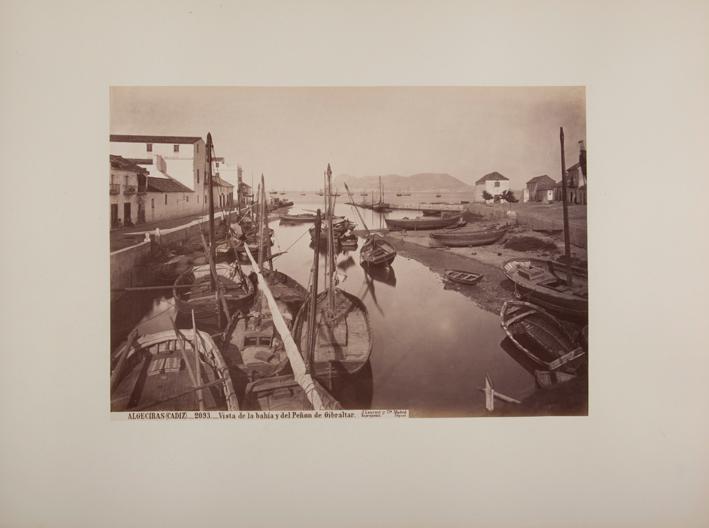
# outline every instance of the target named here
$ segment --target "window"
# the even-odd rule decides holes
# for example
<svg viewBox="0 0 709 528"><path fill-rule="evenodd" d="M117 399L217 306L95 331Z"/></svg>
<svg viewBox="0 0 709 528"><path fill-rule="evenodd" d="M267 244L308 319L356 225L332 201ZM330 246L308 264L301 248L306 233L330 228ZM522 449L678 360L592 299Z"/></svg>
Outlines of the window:
<svg viewBox="0 0 709 528"><path fill-rule="evenodd" d="M179 144L175 144L174 146L173 144L173 152L178 153L179 151Z"/></svg>
<svg viewBox="0 0 709 528"><path fill-rule="evenodd" d="M196 169L196 180L199 185L200 182L200 174L199 169Z"/></svg>
<svg viewBox="0 0 709 528"><path fill-rule="evenodd" d="M148 152L152 152L152 147L154 146L150 143L147 143L146 146L146 151Z"/></svg>
<svg viewBox="0 0 709 528"><path fill-rule="evenodd" d="M154 198L151 198L151 209L154 209L155 207L155 203Z"/></svg>
<svg viewBox="0 0 709 528"><path fill-rule="evenodd" d="M165 206L166 204L167 206L168 196L166 193L164 198L165 202Z"/></svg>
<svg viewBox="0 0 709 528"><path fill-rule="evenodd" d="M498 187L500 186L500 182L499 181L495 181L494 183L494 187Z"/></svg>
<svg viewBox="0 0 709 528"><path fill-rule="evenodd" d="M189 197L187 194L185 197L185 200L188 204L189 202Z"/></svg>
<svg viewBox="0 0 709 528"><path fill-rule="evenodd" d="M220 165L219 162L216 162L216 168L219 168Z"/></svg>

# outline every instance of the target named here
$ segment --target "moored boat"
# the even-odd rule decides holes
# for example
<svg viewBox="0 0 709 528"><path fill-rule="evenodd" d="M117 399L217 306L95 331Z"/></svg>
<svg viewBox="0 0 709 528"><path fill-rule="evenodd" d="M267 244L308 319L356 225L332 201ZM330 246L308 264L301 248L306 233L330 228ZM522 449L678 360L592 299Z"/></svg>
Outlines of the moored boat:
<svg viewBox="0 0 709 528"><path fill-rule="evenodd" d="M529 258L508 260L503 266L504 273L515 285L515 292L518 297L535 303L563 317L578 319L586 319L588 315L588 286L587 277L575 273L571 269L571 283L566 269L560 268L548 260Z"/></svg>
<svg viewBox="0 0 709 528"><path fill-rule="evenodd" d="M485 245L494 243L503 237L506 233L508 228L504 227L481 229L473 229L469 228L444 231L429 234L431 238L449 247L465 247Z"/></svg>
<svg viewBox="0 0 709 528"><path fill-rule="evenodd" d="M193 309L198 319L208 318L218 313L217 297L212 287L212 278L209 264L193 267L182 273L174 283L173 294L178 311L188 313ZM222 296L230 310L237 310L252 299L255 289L253 282L243 274L238 263L228 264L219 262L215 267L218 285L222 292Z"/></svg>
<svg viewBox="0 0 709 528"><path fill-rule="evenodd" d="M392 230L411 230L415 231L420 230L429 230L440 229L451 226L457 223L461 218L461 214L457 214L449 216L444 216L437 218L420 217L412 219L407 218L399 219L384 218L388 228Z"/></svg>
<svg viewBox="0 0 709 528"><path fill-rule="evenodd" d="M396 257L397 253L393 246L387 242L381 234L377 233L371 233L363 245L360 251L360 257L362 265L375 266L387 266L391 264Z"/></svg>
<svg viewBox="0 0 709 528"><path fill-rule="evenodd" d="M297 214L284 214L279 216L280 221L284 223L307 223L315 221L315 214L309 213L299 213Z"/></svg>
<svg viewBox="0 0 709 528"><path fill-rule="evenodd" d="M583 347L578 343L578 336L573 336L560 321L539 306L523 301L506 301L500 311L501 325L510 339L516 347L537 365L544 368L544 372L553 372L559 370L569 373L574 373L579 368L586 353Z"/></svg>
<svg viewBox="0 0 709 528"><path fill-rule="evenodd" d="M111 411L150 410L238 410L239 406L228 369L221 353L208 333L189 329L173 329L138 337L135 333L113 356L111 378Z"/></svg>
<svg viewBox="0 0 709 528"><path fill-rule="evenodd" d="M466 285L471 285L475 284L483 278L482 274L461 270L445 270L444 274L447 279L454 282Z"/></svg>

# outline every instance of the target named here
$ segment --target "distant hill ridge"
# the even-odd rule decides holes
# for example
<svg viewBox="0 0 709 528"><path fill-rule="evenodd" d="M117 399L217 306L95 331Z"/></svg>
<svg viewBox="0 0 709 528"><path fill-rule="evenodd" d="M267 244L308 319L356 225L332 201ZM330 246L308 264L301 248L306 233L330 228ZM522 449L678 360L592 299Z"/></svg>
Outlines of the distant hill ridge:
<svg viewBox="0 0 709 528"><path fill-rule="evenodd" d="M418 191L441 190L462 191L471 190L471 186L456 178L446 173L420 173L409 176L404 176L392 174L388 175L381 175L382 185L386 191ZM335 183L338 188L344 188L343 182L346 182L350 188L354 190L369 189L373 190L378 189L379 183L379 176L368 176L358 177L344 174L337 177Z"/></svg>

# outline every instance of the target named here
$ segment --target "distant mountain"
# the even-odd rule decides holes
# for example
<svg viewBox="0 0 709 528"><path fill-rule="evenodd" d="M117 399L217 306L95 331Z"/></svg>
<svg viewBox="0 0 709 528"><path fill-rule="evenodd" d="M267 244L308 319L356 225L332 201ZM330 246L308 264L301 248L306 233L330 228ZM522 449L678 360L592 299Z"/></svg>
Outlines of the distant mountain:
<svg viewBox="0 0 709 528"><path fill-rule="evenodd" d="M470 186L458 179L446 173L420 173L409 176L391 175L381 175L383 189L388 192L395 191L467 191L471 190ZM376 190L379 186L379 176L369 176L359 177L347 175L341 175L336 178L336 185L339 190L344 188L343 182L346 182L351 190Z"/></svg>

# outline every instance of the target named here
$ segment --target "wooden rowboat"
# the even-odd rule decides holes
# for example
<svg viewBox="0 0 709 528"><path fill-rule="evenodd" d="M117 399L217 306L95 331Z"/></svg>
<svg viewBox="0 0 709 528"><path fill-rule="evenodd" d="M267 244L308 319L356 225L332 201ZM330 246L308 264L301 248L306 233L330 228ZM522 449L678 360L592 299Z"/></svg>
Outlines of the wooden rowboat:
<svg viewBox="0 0 709 528"><path fill-rule="evenodd" d="M568 277L565 269L560 269L548 260L528 258L526 259L514 259L506 262L503 266L504 273L515 285L515 292L516 296L542 306L560 316L568 318L584 320L588 318L588 282L587 277L574 273L572 268L572 282L568 285Z"/></svg>
<svg viewBox="0 0 709 528"><path fill-rule="evenodd" d="M373 233L367 238L360 251L361 264L369 266L389 266L394 260L397 254L393 246L386 241L379 233Z"/></svg>
<svg viewBox="0 0 709 528"><path fill-rule="evenodd" d="M506 301L500 311L501 325L510 339L518 349L536 364L545 370L551 372L559 370L572 374L577 370L586 351L569 332L562 323L539 306L523 301Z"/></svg>
<svg viewBox="0 0 709 528"><path fill-rule="evenodd" d="M221 353L209 334L190 329L164 331L137 337L133 336L112 356L111 389L111 411L164 410L238 410L239 406L228 369Z"/></svg>
<svg viewBox="0 0 709 528"><path fill-rule="evenodd" d="M450 247L465 247L486 245L494 243L505 235L507 231L507 227L487 229L482 230L478 229L460 229L448 230L436 233L431 233L430 237L438 242Z"/></svg>
<svg viewBox="0 0 709 528"><path fill-rule="evenodd" d="M447 216L443 216L440 218L434 218L420 217L413 219L406 218L400 219L394 219L384 218L388 228L392 230L411 230L415 231L420 230L427 230L440 229L451 226L459 222L461 217L460 213L455 215Z"/></svg>
<svg viewBox="0 0 709 528"><path fill-rule="evenodd" d="M475 273L461 270L445 270L444 274L447 279L454 282L466 285L474 285L483 278L482 274Z"/></svg>

